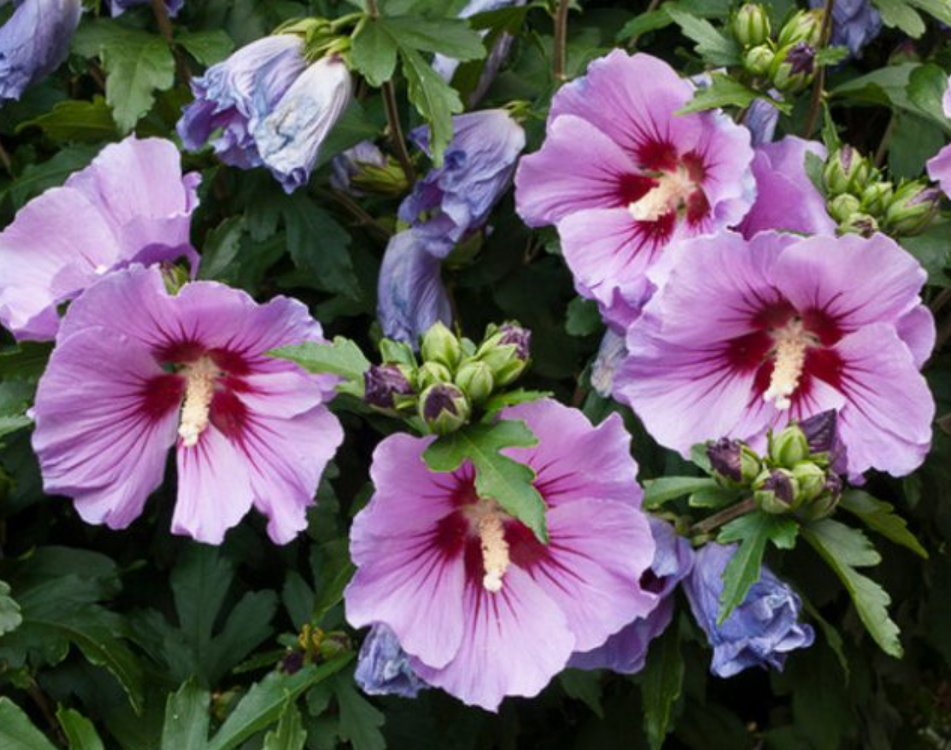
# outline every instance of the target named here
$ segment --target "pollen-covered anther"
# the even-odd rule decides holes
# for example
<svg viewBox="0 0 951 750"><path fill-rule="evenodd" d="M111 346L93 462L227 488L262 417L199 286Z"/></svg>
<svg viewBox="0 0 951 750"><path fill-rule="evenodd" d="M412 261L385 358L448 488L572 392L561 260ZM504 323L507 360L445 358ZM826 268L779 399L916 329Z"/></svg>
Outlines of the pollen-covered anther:
<svg viewBox="0 0 951 750"><path fill-rule="evenodd" d="M201 434L208 425L210 408L215 388L215 381L221 374L210 358L204 356L196 361L185 366L181 372L186 381L185 397L180 416L180 424L178 432L184 447L192 447L196 445Z"/></svg>
<svg viewBox="0 0 951 750"><path fill-rule="evenodd" d="M677 211L686 203L690 195L697 189L686 168L679 166L676 171L663 173L654 179L658 183L638 200L629 204L628 210L636 221L657 221L666 214Z"/></svg>
<svg viewBox="0 0 951 750"><path fill-rule="evenodd" d="M792 397L800 383L805 364L807 349L818 344L815 337L806 330L801 320L797 318L772 333L775 343L772 353L773 359L773 369L768 387L763 394L764 401L772 402L778 409L784 410L790 408Z"/></svg>
<svg viewBox="0 0 951 750"><path fill-rule="evenodd" d="M483 585L486 590L494 593L500 591L503 585L503 577L510 563L509 546L505 538L505 531L502 516L498 510L491 508L481 513L477 523L477 530L480 537L484 571Z"/></svg>

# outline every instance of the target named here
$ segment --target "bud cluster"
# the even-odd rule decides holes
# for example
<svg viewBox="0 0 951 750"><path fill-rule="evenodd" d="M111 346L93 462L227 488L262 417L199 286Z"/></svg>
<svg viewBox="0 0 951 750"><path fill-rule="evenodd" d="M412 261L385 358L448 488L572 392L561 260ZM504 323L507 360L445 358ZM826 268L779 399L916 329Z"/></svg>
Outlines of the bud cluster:
<svg viewBox="0 0 951 750"><path fill-rule="evenodd" d="M766 513L777 514L794 513L804 520L814 520L830 515L838 503L843 489L844 451L838 440L835 426L837 413L830 411L790 425L777 434L769 433L766 455L761 456L743 442L725 438L707 445L707 454L718 482L727 489L745 489L751 492L758 507Z"/></svg>
<svg viewBox="0 0 951 750"><path fill-rule="evenodd" d="M376 409L395 416L418 417L430 432L440 435L449 434L468 423L474 410L484 405L493 394L510 385L524 372L530 361L530 332L515 323L489 326L481 343L457 336L442 323L436 323L423 335L418 358L409 345L385 339L380 346L383 364L371 366L365 374L365 402Z"/></svg>
<svg viewBox="0 0 951 750"><path fill-rule="evenodd" d="M852 233L869 236L879 231L895 236L907 236L919 233L927 227L938 211L940 192L922 180L903 180L896 186L890 181L865 157L849 145L844 145L829 156L823 172L823 180L828 200L828 212L838 222L840 234Z"/></svg>
<svg viewBox="0 0 951 750"><path fill-rule="evenodd" d="M776 89L785 93L795 93L807 87L813 79L816 68L815 58L821 43L823 10L798 11L783 25L776 36L772 38L768 10L762 5L748 2L739 8L733 16L731 26L733 35L743 49L743 69L768 89Z"/></svg>

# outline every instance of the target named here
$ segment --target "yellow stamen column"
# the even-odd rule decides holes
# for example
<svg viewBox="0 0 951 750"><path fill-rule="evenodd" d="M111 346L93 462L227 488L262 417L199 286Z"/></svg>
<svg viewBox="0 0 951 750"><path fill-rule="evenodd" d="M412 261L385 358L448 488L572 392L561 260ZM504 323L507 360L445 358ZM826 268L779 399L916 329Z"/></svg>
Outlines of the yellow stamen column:
<svg viewBox="0 0 951 750"><path fill-rule="evenodd" d="M208 426L210 406L214 393L215 379L221 374L209 357L202 357L195 362L186 366L182 371L186 382L185 398L180 417L179 435L185 447L192 447L197 444L201 433Z"/></svg>

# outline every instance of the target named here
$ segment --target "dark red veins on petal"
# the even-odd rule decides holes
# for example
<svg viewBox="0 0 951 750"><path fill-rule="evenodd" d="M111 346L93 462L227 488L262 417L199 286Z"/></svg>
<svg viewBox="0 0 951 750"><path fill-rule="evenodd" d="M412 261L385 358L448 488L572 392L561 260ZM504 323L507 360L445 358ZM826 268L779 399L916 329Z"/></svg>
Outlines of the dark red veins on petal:
<svg viewBox="0 0 951 750"><path fill-rule="evenodd" d="M648 171L673 171L677 169L679 162L678 154L676 148L672 143L661 141L647 141L638 147L636 157L638 163L641 168Z"/></svg>
<svg viewBox="0 0 951 750"><path fill-rule="evenodd" d="M185 384L183 378L174 374L163 374L154 377L145 382L142 391L142 411L151 421L157 421L180 406L184 397Z"/></svg>
<svg viewBox="0 0 951 750"><path fill-rule="evenodd" d="M184 340L170 343L159 349L154 356L163 364L186 364L194 362L204 355L206 351L205 347L199 342L192 340Z"/></svg>
<svg viewBox="0 0 951 750"><path fill-rule="evenodd" d="M237 442L241 442L242 436L249 423L249 413L248 409L232 390L224 389L216 391L211 401L209 413L210 422L228 439Z"/></svg>
<svg viewBox="0 0 951 750"><path fill-rule="evenodd" d="M617 207L626 207L639 200L654 187L658 184L657 180L647 175L643 175L628 173L623 175L619 179L617 189Z"/></svg>
<svg viewBox="0 0 951 750"><path fill-rule="evenodd" d="M710 214L711 208L708 200L702 190L699 189L690 194L687 200L686 211L686 218L689 224L694 225L698 224L705 220Z"/></svg>
<svg viewBox="0 0 951 750"><path fill-rule="evenodd" d="M824 346L832 346L842 338L843 332L836 320L826 312L817 308L810 308L802 312L800 316L807 331L815 335Z"/></svg>

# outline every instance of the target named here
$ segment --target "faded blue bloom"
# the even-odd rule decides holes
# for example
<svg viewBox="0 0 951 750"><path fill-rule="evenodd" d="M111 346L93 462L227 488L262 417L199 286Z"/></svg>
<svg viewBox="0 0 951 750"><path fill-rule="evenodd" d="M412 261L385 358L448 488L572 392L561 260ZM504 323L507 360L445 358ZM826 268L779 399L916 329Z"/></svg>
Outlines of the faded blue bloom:
<svg viewBox="0 0 951 750"><path fill-rule="evenodd" d="M607 329L603 338L596 358L593 364L590 377L591 385L599 395L609 399L612 392L615 373L627 355L627 350L625 344L625 337L611 329Z"/></svg>
<svg viewBox="0 0 951 750"><path fill-rule="evenodd" d="M453 117L454 135L446 151L443 166L431 169L425 178L417 181L412 192L400 206L399 218L430 237L457 242L470 232L480 228L485 224L492 208L511 183L518 157L525 145L525 134L520 125L504 109L490 109ZM429 153L429 127L422 127L413 131L409 136L420 148Z"/></svg>
<svg viewBox="0 0 951 750"><path fill-rule="evenodd" d="M722 573L736 549L735 545L727 546L709 543L696 552L692 573L684 582L684 589L694 616L714 650L711 672L720 677L730 677L752 666L772 667L781 671L789 651L810 646L814 640L814 632L810 625L799 623L801 601L788 585L781 581L766 566L762 567L759 581L753 585L744 601L721 626L717 625L720 595L723 588Z"/></svg>
<svg viewBox="0 0 951 750"><path fill-rule="evenodd" d="M750 130L752 146L756 147L773 141L780 113L778 109L767 101L758 97L750 106L742 122ZM774 96L779 97L778 92L774 92Z"/></svg>
<svg viewBox="0 0 951 750"><path fill-rule="evenodd" d="M331 164L332 168L330 183L335 190L361 198L365 193L352 185L352 179L364 166L369 165L382 169L388 167L388 158L375 144L369 141L363 141L334 158Z"/></svg>
<svg viewBox="0 0 951 750"><path fill-rule="evenodd" d="M439 320L449 325L452 320L452 309L441 276L441 262L453 249L453 243L436 237L431 237L413 228L392 236L385 253L378 280L378 316L384 335L389 338L417 345L421 335Z"/></svg>
<svg viewBox="0 0 951 750"><path fill-rule="evenodd" d="M215 152L225 164L247 169L262 165L262 161L252 132L256 125L271 112L306 67L303 55L303 41L299 36L287 34L265 37L241 48L225 60L210 67L203 76L193 79L191 85L196 100L187 106L176 128L186 149L193 151L201 149L216 130L220 131L213 143Z"/></svg>
<svg viewBox="0 0 951 750"><path fill-rule="evenodd" d="M37 82L54 71L68 56L70 40L78 25L82 11L80 0L22 0L15 9L12 15L0 29L0 104L9 100L18 100L27 87Z"/></svg>
<svg viewBox="0 0 951 750"><path fill-rule="evenodd" d="M262 161L289 194L306 184L317 161L321 146L329 133L351 102L353 91L353 78L346 64L340 56L330 55L319 60L304 70L268 115L253 126L252 131Z"/></svg>
<svg viewBox="0 0 951 750"><path fill-rule="evenodd" d="M836 0L833 7L833 31L831 41L832 45L846 46L854 57L861 57L863 48L877 37L882 27L882 19L880 14L873 6L870 0ZM810 7L820 8L825 6L825 0L810 0Z"/></svg>
<svg viewBox="0 0 951 750"><path fill-rule="evenodd" d="M497 40L485 61L479 81L468 97L468 103L470 108L480 101L498 73L508 56L513 40L511 34L502 34ZM458 17L464 19L480 14L509 7L519 7L524 5L528 0L471 0L460 12ZM459 60L436 54L432 64L437 73L447 82L451 81L460 64ZM482 32L483 39L487 32Z"/></svg>
<svg viewBox="0 0 951 750"><path fill-rule="evenodd" d="M115 17L122 15L125 11L132 7L139 5L145 5L147 6L151 4L151 0L109 0L111 15ZM169 16L175 17L182 8L184 4L184 0L166 0L166 5Z"/></svg>
<svg viewBox="0 0 951 750"><path fill-rule="evenodd" d="M354 676L357 683L364 692L371 695L396 695L408 698L415 698L421 690L428 688L427 683L417 676L409 662L409 657L402 649L396 636L390 628L379 623L371 628L361 647Z"/></svg>
<svg viewBox="0 0 951 750"><path fill-rule="evenodd" d="M653 593L658 599L657 607L644 618L636 620L611 637L600 647L590 652L573 654L569 663L570 667L582 669L607 669L626 674L634 674L643 669L651 642L665 631L672 620L675 606L674 591L678 583L690 573L693 563L693 551L688 541L676 533L670 524L655 517L648 517L656 546L654 559L650 568L642 577L641 585L644 590Z"/></svg>

